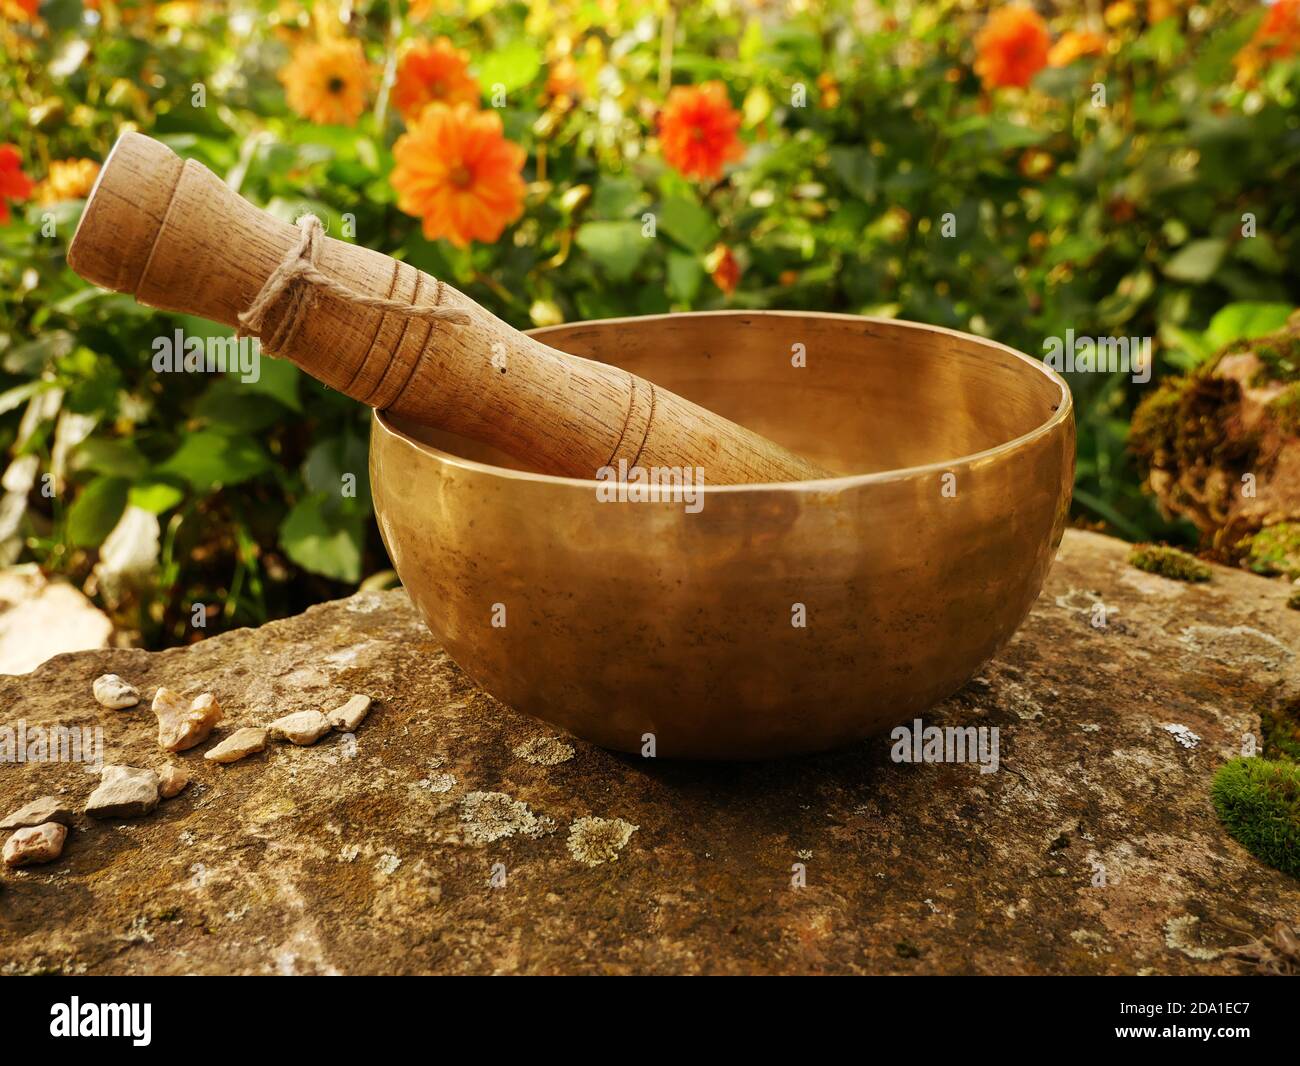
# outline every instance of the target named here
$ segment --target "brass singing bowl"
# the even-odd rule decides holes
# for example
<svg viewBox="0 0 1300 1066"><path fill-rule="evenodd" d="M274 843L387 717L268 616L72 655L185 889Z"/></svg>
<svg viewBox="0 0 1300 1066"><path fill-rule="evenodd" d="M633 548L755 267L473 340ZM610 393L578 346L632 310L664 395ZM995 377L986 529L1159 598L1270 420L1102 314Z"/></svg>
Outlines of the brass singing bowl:
<svg viewBox="0 0 1300 1066"><path fill-rule="evenodd" d="M695 514L687 499L632 503L598 499L597 482L540 475L486 446L375 414L371 447L372 488L379 527L398 574L428 626L468 675L503 703L606 748L671 757L745 759L820 751L859 740L913 717L960 688L1016 631L1041 589L1066 523L1074 469L1074 422L1069 387L1045 365L998 343L938 327L847 315L797 312L709 312L594 321L534 330L533 335L566 352L619 365L728 417L845 476L808 482L721 486L705 483Z"/></svg>

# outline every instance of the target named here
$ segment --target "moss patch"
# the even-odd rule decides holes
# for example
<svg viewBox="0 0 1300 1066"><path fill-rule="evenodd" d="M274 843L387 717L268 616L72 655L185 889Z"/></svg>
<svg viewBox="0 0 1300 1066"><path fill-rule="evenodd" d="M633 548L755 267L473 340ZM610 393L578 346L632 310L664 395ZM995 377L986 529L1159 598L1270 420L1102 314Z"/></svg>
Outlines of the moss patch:
<svg viewBox="0 0 1300 1066"><path fill-rule="evenodd" d="M1262 384L1267 381L1284 382L1300 382L1300 330L1287 330L1249 343L1249 347L1263 365L1252 384Z"/></svg>
<svg viewBox="0 0 1300 1066"><path fill-rule="evenodd" d="M1210 567L1184 551L1171 547L1156 545L1137 545L1129 556L1130 564L1141 570L1176 580L1191 582L1203 582L1211 580Z"/></svg>
<svg viewBox="0 0 1300 1066"><path fill-rule="evenodd" d="M1269 403L1269 409L1280 427L1284 432L1294 435L1300 435L1300 383L1290 385L1287 390L1276 397Z"/></svg>
<svg viewBox="0 0 1300 1066"><path fill-rule="evenodd" d="M1289 759L1300 763L1300 697L1265 708L1261 712L1261 723L1263 739L1263 755L1270 759Z"/></svg>
<svg viewBox="0 0 1300 1066"><path fill-rule="evenodd" d="M1230 834L1259 859L1290 875L1300 877L1300 766L1294 762L1244 757L1229 762L1216 773L1211 790L1216 811Z"/></svg>
<svg viewBox="0 0 1300 1066"><path fill-rule="evenodd" d="M1300 576L1300 522L1281 522L1263 529L1254 535L1239 542L1237 546L1244 554L1244 562L1254 572L1271 576L1280 574L1292 577Z"/></svg>

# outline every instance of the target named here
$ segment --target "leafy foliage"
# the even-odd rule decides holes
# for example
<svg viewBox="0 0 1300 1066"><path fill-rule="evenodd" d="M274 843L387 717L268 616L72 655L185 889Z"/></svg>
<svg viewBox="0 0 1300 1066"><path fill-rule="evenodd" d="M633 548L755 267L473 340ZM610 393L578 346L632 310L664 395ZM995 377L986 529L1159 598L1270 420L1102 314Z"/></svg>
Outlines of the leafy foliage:
<svg viewBox="0 0 1300 1066"><path fill-rule="evenodd" d="M1224 342L1269 332L1300 299L1300 251L1295 238L1300 150L1295 64L1280 60L1243 85L1233 62L1261 19L1258 4L1223 0L1111 20L1107 54L1040 71L1029 90L985 90L973 72L973 41L986 12L956 1L792 4L784 13L720 0L690 5L629 3L361 2L345 6L258 0L153 4L48 0L34 23L5 23L0 115L31 176L41 181L59 159L102 159L123 125L132 124L209 166L243 194L288 220L312 210L329 228L444 278L519 327L583 318L722 307L816 309L894 316L970 330L1040 354L1047 336L1154 336L1157 376L1196 365ZM365 412L284 364L264 359L259 380L152 372L152 342L178 328L203 337L215 328L86 287L63 263L81 200L20 203L0 233L0 436L10 462L0 514L0 558L30 558L83 584L151 645L187 639L190 603L221 604L218 626L254 623L339 591L388 566L368 513ZM389 177L401 122L387 96L402 44L443 34L471 53L486 107L501 93L505 134L528 150L526 211L498 243L461 249L422 237L418 221L400 213ZM1125 449L1128 418L1145 387L1118 373L1074 376L1080 436L1077 507L1133 539L1177 539L1143 495ZM721 80L741 116L746 155L718 181L694 182L673 171L655 148L655 115L672 85ZM360 40L380 77L373 104L353 127L317 126L289 112L278 77L295 47L328 33ZM157 570L144 588L112 594L95 576L105 540L130 507L158 516ZM733 249L742 275L733 295L709 279L718 244ZM548 90L547 77L566 50L578 77L572 93ZM1076 26L1078 16L1046 10L1055 32ZM356 495L339 492L351 473Z"/></svg>

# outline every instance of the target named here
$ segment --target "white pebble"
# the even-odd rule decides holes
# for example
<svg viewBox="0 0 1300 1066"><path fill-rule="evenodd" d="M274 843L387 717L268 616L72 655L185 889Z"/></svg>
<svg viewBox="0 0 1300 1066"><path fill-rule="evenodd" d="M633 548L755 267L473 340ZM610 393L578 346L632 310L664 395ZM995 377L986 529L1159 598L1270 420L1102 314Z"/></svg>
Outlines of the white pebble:
<svg viewBox="0 0 1300 1066"><path fill-rule="evenodd" d="M95 698L102 706L112 709L124 709L137 705L140 701L140 695L136 688L115 674L105 674L97 678L93 684L93 693Z"/></svg>
<svg viewBox="0 0 1300 1066"><path fill-rule="evenodd" d="M313 710L291 713L272 722L267 728L274 737L301 746L313 744L331 730L330 722L321 712Z"/></svg>
<svg viewBox="0 0 1300 1066"><path fill-rule="evenodd" d="M348 702L328 714L328 721L334 729L343 732L354 732L367 715L372 704L371 697L358 694L350 698Z"/></svg>
<svg viewBox="0 0 1300 1066"><path fill-rule="evenodd" d="M237 730L204 754L205 760L225 764L234 762L265 749L267 738L267 730L260 728L244 727Z"/></svg>

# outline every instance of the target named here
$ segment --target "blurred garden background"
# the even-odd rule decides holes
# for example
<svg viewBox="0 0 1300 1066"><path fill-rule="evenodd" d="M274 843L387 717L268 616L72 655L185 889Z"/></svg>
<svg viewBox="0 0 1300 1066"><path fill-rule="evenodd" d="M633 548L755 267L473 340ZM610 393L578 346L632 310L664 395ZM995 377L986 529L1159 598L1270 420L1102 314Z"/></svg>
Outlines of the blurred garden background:
<svg viewBox="0 0 1300 1066"><path fill-rule="evenodd" d="M1076 520L1124 537L1196 545L1197 530L1158 511L1127 439L1135 406L1164 380L1204 365L1222 346L1279 330L1300 298L1300 77L1300 1L1187 0L994 4L972 0L534 0L146 2L0 0L0 445L3 449L0 564L30 563L81 588L132 642L154 648L296 612L313 602L392 581L363 482L355 498L339 498L340 472L364 473L369 413L281 362L263 360L260 381L152 372L153 339L178 327L201 336L216 328L91 288L66 269L65 251L100 162L123 128L141 129L207 165L243 194L289 220L314 211L332 233L392 254L454 284L519 328L597 317L718 308L810 308L906 318L974 331L1041 357L1044 338L1063 335L1154 337L1155 377L1145 385L1122 373L1073 376L1080 431ZM207 626L196 631L193 605L206 604ZM644 214L656 217L656 239L643 236Z"/></svg>

